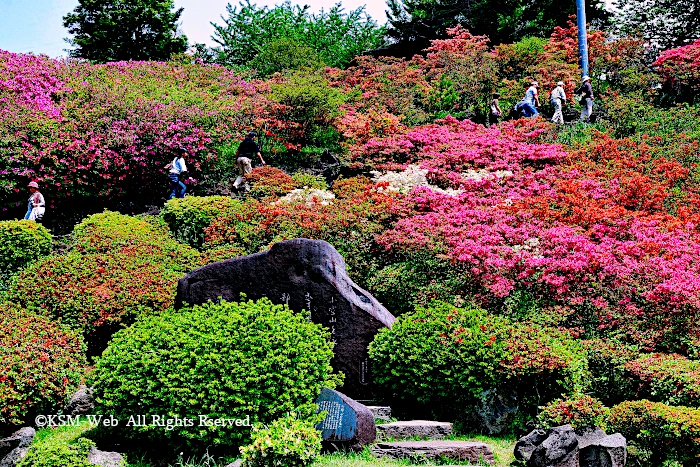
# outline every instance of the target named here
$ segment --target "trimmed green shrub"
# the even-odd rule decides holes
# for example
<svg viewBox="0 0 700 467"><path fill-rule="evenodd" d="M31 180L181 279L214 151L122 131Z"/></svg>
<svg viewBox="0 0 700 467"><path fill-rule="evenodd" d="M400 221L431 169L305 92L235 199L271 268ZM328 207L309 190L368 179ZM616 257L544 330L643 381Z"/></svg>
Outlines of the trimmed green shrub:
<svg viewBox="0 0 700 467"><path fill-rule="evenodd" d="M31 262L43 256L50 254L52 245L52 237L48 230L40 224L30 221L21 220L17 221L0 221L0 277L11 274L23 268Z"/></svg>
<svg viewBox="0 0 700 467"><path fill-rule="evenodd" d="M302 188L306 187L314 189L327 190L328 186L324 177L319 175L313 175L303 172L297 172L291 175L296 184L296 188Z"/></svg>
<svg viewBox="0 0 700 467"><path fill-rule="evenodd" d="M282 72L288 70L308 69L317 70L324 68L326 66L318 54L310 47L302 43L289 38L283 38L266 43L265 46L250 63L250 67L256 70L260 77L266 77L276 72Z"/></svg>
<svg viewBox="0 0 700 467"><path fill-rule="evenodd" d="M253 427L252 443L241 448L241 453L246 467L303 467L311 464L321 451L321 434L314 426L314 422L307 420L300 420L293 416L289 416L273 421L268 427Z"/></svg>
<svg viewBox="0 0 700 467"><path fill-rule="evenodd" d="M96 444L89 439L81 437L90 427L89 423L85 422L76 426L63 426L47 428L39 430L29 449L26 457L18 463L16 467L94 467L87 459L90 448Z"/></svg>
<svg viewBox="0 0 700 467"><path fill-rule="evenodd" d="M85 364L83 343L79 337L53 322L10 304L0 304L0 311L0 400L0 424L17 425L31 421L33 414L40 413L50 414L61 408L71 394L79 385Z"/></svg>
<svg viewBox="0 0 700 467"><path fill-rule="evenodd" d="M165 221L173 235L181 242L200 250L205 240L204 230L211 224L212 220L241 203L227 196L211 196L203 197L189 196L184 198L174 198L168 201L161 212L161 216Z"/></svg>
<svg viewBox="0 0 700 467"><path fill-rule="evenodd" d="M671 405L696 407L700 406L700 362L688 359L678 354L646 354L626 363L624 367L631 382L635 388L637 396Z"/></svg>
<svg viewBox="0 0 700 467"><path fill-rule="evenodd" d="M504 318L493 316L476 307L459 308L438 302L427 308L419 307L413 312L400 316L392 328L381 330L370 345L370 354L377 384L388 394L395 394L402 403L426 405L435 416L454 417L470 413L484 391L495 388L516 391L521 401L520 407L522 415L534 418L538 406L583 386L586 369L585 355L575 340L563 332L539 327L535 328L523 323L513 323Z"/></svg>
<svg viewBox="0 0 700 467"><path fill-rule="evenodd" d="M655 466L663 465L667 461L677 461L684 465L697 465L697 460L700 455L700 410L687 407L674 407L645 400L624 402L611 408L608 420L608 427L610 431L621 433L627 440L631 444L640 450L641 458L645 461L642 465Z"/></svg>
<svg viewBox="0 0 700 467"><path fill-rule="evenodd" d="M126 420L132 414L153 415L195 419L194 426L175 426L170 430L152 426L124 428L123 436L161 443L167 442L179 449L185 447L195 452L209 446L215 449L230 448L246 443L251 437L246 426L199 426L199 415L215 419L248 419L253 423L269 423L290 411L296 411L305 416L316 410L313 401L323 387L333 387L341 380L331 370L332 347L327 330L284 306L274 305L266 298L256 302L208 304L144 317L130 327L115 334L107 349L97 361L90 383L95 387L96 412Z"/></svg>
<svg viewBox="0 0 700 467"><path fill-rule="evenodd" d="M608 409L598 400L590 396L583 394L574 394L570 398L564 399L557 399L544 406L538 417L538 421L541 426L547 428L569 424L574 428L584 428L599 427L604 428L607 419Z"/></svg>
<svg viewBox="0 0 700 467"><path fill-rule="evenodd" d="M582 341L588 357L588 367L591 374L591 380L590 391L591 395L602 401L606 406L611 406L626 400L635 399L635 390L628 374L624 367L626 363L634 359L639 353L639 349L634 346L626 345L613 340L594 339Z"/></svg>

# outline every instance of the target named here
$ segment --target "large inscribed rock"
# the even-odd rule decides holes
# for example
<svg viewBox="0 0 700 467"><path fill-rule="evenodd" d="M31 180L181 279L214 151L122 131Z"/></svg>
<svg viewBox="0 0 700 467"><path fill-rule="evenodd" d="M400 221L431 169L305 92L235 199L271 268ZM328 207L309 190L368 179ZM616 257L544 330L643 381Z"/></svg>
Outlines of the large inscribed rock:
<svg viewBox="0 0 700 467"><path fill-rule="evenodd" d="M298 239L276 243L269 251L207 265L190 273L179 281L176 299L176 309L185 303L196 304L219 300L238 301L241 293L254 300L267 296L275 304L286 303L293 310L310 312L311 320L328 328L335 343L333 364L334 370L345 373L345 381L341 391L354 399L371 399L373 394L367 349L379 329L391 326L395 320L394 316L367 292L360 288L347 276L345 262L339 253L326 241Z"/></svg>

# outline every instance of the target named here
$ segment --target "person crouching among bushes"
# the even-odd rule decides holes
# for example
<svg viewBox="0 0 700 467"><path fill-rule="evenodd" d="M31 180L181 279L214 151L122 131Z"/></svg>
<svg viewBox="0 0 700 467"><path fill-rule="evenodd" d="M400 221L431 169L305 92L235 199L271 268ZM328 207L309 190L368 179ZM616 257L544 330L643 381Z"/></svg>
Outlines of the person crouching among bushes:
<svg viewBox="0 0 700 467"><path fill-rule="evenodd" d="M238 190L242 187L246 188L245 181L245 176L252 172L252 163L251 159L253 155L257 155L264 167L265 163L262 157L260 148L255 141L256 133L251 131L247 135L238 147L236 154L236 164L239 171L239 175L236 179L233 185L234 190Z"/></svg>
<svg viewBox="0 0 700 467"><path fill-rule="evenodd" d="M37 222L41 222L45 213L45 200L42 194L40 193L38 183L32 180L28 185L31 194L28 200L28 210L24 218L25 220L29 220Z"/></svg>
<svg viewBox="0 0 700 467"><path fill-rule="evenodd" d="M185 197L186 186L182 181L188 171L184 157L188 155L186 150L183 148L179 148L179 155L176 155L172 162L165 166L165 169L169 169L169 176L171 183L171 192L169 198L170 200L174 197L181 198Z"/></svg>

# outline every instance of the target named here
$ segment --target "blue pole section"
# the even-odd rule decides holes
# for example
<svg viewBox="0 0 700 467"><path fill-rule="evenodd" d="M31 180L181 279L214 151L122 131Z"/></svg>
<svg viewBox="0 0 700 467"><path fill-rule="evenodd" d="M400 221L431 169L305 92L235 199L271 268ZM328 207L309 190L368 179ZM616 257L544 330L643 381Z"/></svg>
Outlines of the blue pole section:
<svg viewBox="0 0 700 467"><path fill-rule="evenodd" d="M579 52L580 64L583 76L589 74L587 34L585 7L585 0L576 0L577 6L578 39L579 45Z"/></svg>

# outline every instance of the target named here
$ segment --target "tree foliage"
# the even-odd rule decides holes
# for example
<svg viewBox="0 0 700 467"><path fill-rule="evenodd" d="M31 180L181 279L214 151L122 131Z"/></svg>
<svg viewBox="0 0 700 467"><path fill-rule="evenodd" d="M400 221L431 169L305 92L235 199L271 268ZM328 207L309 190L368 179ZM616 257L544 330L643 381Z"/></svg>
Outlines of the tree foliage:
<svg viewBox="0 0 700 467"><path fill-rule="evenodd" d="M63 17L64 25L74 37L65 40L76 48L69 51L70 56L83 58L96 62L104 62L128 60L167 60L174 54L186 52L187 38L177 31L179 19L184 8L174 9L174 0L79 0L79 5L70 13Z"/></svg>
<svg viewBox="0 0 700 467"><path fill-rule="evenodd" d="M327 11L322 10L317 14L310 13L308 6L293 5L288 1L272 8L258 7L247 0L235 7L230 4L227 6L228 18L223 18L224 25L211 24L216 28L214 39L218 44L218 62L227 65L245 65L252 60L270 44L284 38L309 47L318 54L327 65L341 68L347 66L353 58L368 49L375 48L382 44L385 30L376 23L365 11L364 7L345 13L339 2Z"/></svg>
<svg viewBox="0 0 700 467"><path fill-rule="evenodd" d="M388 12L390 27L387 34L397 41L427 45L428 41L442 36L447 28L460 24L475 35L488 35L494 44L516 41L528 36L547 37L556 26L565 26L570 14L575 14L575 2L571 1L565 6L554 0L546 0L534 2L523 0L388 0ZM604 2L600 0L588 1L587 18L593 21L605 21L608 15L603 8Z"/></svg>
<svg viewBox="0 0 700 467"><path fill-rule="evenodd" d="M700 38L700 4L695 0L626 0L622 2L618 0L615 5L618 9L614 19L616 27L621 33L631 35L640 34L651 44L652 48L658 51L687 45Z"/></svg>

